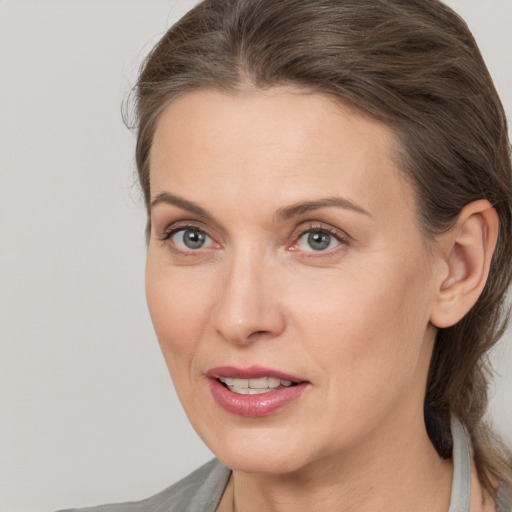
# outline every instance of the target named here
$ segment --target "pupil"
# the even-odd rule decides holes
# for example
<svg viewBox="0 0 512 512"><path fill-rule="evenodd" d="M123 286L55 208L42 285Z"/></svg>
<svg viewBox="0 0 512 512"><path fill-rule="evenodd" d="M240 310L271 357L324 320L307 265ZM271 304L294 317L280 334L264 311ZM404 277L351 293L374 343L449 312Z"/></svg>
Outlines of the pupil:
<svg viewBox="0 0 512 512"><path fill-rule="evenodd" d="M205 242L205 234L199 231L193 230L187 230L184 234L184 243L188 248L193 249L197 249L203 246Z"/></svg>
<svg viewBox="0 0 512 512"><path fill-rule="evenodd" d="M331 236L326 233L316 232L314 233L310 233L308 237L308 242L310 246L313 250L318 251L325 250L330 245Z"/></svg>

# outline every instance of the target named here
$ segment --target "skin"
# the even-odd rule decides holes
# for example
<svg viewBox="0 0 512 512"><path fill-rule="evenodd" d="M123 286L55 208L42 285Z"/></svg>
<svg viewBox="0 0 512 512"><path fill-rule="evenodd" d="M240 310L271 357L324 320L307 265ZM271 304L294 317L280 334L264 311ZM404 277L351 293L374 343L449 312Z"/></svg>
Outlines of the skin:
<svg viewBox="0 0 512 512"><path fill-rule="evenodd" d="M436 331L432 318L441 315L439 322L452 322L443 298L468 276L464 250L452 251L458 231L434 245L424 239L418 227L414 194L410 185L403 179L394 158L395 136L388 127L356 110L321 95L277 87L267 91L229 95L213 91L190 92L172 103L159 119L151 155L151 235L147 254L146 289L149 308L161 348L177 391L191 423L207 445L233 472L219 511L383 510L447 511L449 505L452 469L450 461L441 461L428 439L423 422L423 401L428 368ZM244 418L225 411L213 400L205 373L214 366L262 366L297 375L310 383L302 396L276 413L260 418ZM205 246L193 250L183 245L180 231L192 226L207 234ZM293 205L335 197L349 203L281 214ZM308 233L328 233L331 241L326 250L316 251L308 244ZM190 203L156 201L167 193Z"/></svg>

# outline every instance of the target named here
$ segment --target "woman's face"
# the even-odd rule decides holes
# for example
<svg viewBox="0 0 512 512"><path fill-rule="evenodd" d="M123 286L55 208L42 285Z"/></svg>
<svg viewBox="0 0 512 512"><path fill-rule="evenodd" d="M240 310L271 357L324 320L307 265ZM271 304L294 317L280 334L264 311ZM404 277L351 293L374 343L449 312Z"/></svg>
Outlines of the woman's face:
<svg viewBox="0 0 512 512"><path fill-rule="evenodd" d="M394 158L394 135L386 126L329 98L292 89L278 89L234 96L212 91L192 92L173 102L159 119L151 155L151 234L147 262L147 298L156 333L179 396L193 426L213 452L229 467L249 472L284 473L369 450L387 449L395 441L403 442L412 426L422 422L426 375L435 332L428 320L436 292L435 265L419 232L412 189L402 178Z"/></svg>

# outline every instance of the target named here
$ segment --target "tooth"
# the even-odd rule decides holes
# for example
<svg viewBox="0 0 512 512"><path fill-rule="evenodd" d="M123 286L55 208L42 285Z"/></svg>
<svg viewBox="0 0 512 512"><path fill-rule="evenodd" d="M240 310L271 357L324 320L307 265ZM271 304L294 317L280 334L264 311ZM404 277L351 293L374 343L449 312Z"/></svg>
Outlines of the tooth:
<svg viewBox="0 0 512 512"><path fill-rule="evenodd" d="M228 388L233 392L244 395L265 393L273 390L277 388L281 385L287 387L291 386L294 383L291 381L274 377L266 377L247 379L241 379L229 377L220 377L219 380L227 385Z"/></svg>
<svg viewBox="0 0 512 512"><path fill-rule="evenodd" d="M251 394L251 389L249 388L238 388L233 386L233 387L230 386L229 388L232 392L245 395Z"/></svg>
<svg viewBox="0 0 512 512"><path fill-rule="evenodd" d="M231 391L238 394L247 395L253 395L266 393L270 391L270 389L266 388L262 389L240 388L235 387L233 386L234 387L229 387L230 391Z"/></svg>
<svg viewBox="0 0 512 512"><path fill-rule="evenodd" d="M234 378L236 379L232 379L231 378L232 382L230 385L235 387L237 388L246 389L250 387L250 380L246 379L238 379Z"/></svg>
<svg viewBox="0 0 512 512"><path fill-rule="evenodd" d="M259 389L268 388L269 386L268 380L267 376L262 378L252 379L249 380L249 387L252 389Z"/></svg>
<svg viewBox="0 0 512 512"><path fill-rule="evenodd" d="M268 387L271 388L277 388L281 384L281 380L278 378L269 377L268 380Z"/></svg>
<svg viewBox="0 0 512 512"><path fill-rule="evenodd" d="M253 395L266 393L270 390L267 388L255 389L249 388L248 390L250 395Z"/></svg>

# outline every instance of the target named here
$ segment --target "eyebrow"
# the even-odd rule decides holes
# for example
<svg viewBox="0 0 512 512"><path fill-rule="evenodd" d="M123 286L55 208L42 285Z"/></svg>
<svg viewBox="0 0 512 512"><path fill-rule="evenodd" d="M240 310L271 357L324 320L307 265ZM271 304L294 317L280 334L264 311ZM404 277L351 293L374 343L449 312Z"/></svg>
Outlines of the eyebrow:
<svg viewBox="0 0 512 512"><path fill-rule="evenodd" d="M154 197L151 202L150 206L150 210L156 206L163 203L173 205L178 207L189 212L209 220L213 220L213 215L207 210L192 202L178 196L171 194L167 192L163 192Z"/></svg>
<svg viewBox="0 0 512 512"><path fill-rule="evenodd" d="M364 215L371 217L370 213L358 205L347 199L339 197L330 197L309 201L304 201L279 209L274 215L274 221L279 222L298 215L302 215L318 209L329 207L336 207L351 210ZM206 219L213 220L214 216L209 211L194 203L178 196L166 192L162 192L153 198L150 205L150 210L160 204L170 204Z"/></svg>
<svg viewBox="0 0 512 512"><path fill-rule="evenodd" d="M371 217L370 213L368 212L360 206L347 199L339 197L328 197L316 200L300 202L284 208L279 209L274 215L274 219L276 222L289 219L290 218L297 215L302 215L318 209L329 207L336 207L346 209Z"/></svg>

